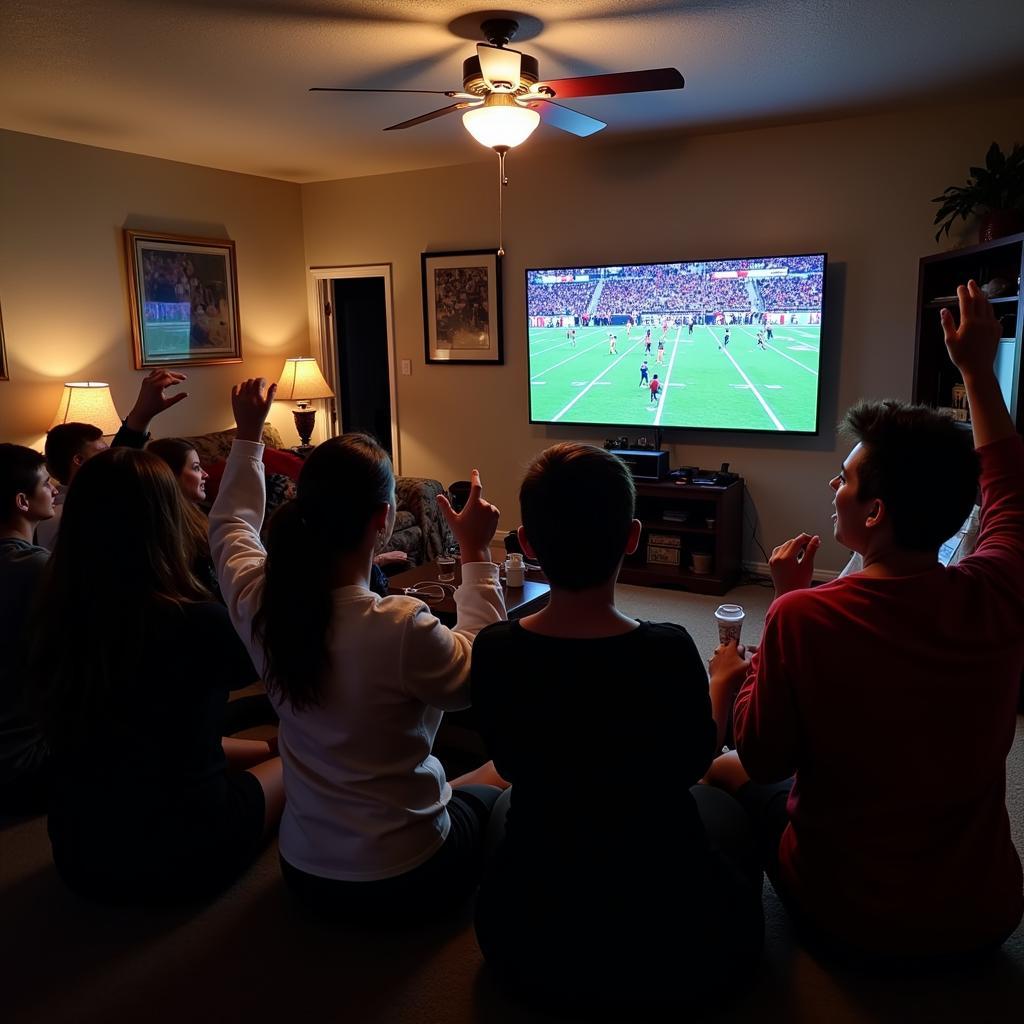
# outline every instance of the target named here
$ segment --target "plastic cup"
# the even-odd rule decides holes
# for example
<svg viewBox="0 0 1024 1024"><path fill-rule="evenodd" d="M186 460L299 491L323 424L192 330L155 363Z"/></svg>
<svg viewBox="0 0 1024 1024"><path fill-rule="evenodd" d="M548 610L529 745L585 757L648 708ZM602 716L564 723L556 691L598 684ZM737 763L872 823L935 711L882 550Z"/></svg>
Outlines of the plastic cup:
<svg viewBox="0 0 1024 1024"><path fill-rule="evenodd" d="M443 582L453 582L455 578L456 557L442 554L437 560L438 576L438 581Z"/></svg>
<svg viewBox="0 0 1024 1024"><path fill-rule="evenodd" d="M742 606L733 604L723 604L718 607L714 613L718 625L720 642L725 643L731 640L739 642L745 613Z"/></svg>

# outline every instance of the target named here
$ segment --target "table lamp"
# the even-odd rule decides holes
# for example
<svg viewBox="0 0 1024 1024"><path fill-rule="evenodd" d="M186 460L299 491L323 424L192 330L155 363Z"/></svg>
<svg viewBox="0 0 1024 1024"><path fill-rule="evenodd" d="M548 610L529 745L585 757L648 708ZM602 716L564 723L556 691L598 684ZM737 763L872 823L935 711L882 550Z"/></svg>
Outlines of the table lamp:
<svg viewBox="0 0 1024 1024"><path fill-rule="evenodd" d="M91 424L99 428L104 435L114 435L120 429L122 421L113 403L109 385L102 382L66 382L56 414L50 425L51 427L70 422Z"/></svg>
<svg viewBox="0 0 1024 1024"><path fill-rule="evenodd" d="M296 429L300 437L302 447L309 447L315 423L316 410L308 405L311 400L335 397L323 376L315 359L311 357L287 358L279 379L276 400L297 401L298 407L293 413Z"/></svg>

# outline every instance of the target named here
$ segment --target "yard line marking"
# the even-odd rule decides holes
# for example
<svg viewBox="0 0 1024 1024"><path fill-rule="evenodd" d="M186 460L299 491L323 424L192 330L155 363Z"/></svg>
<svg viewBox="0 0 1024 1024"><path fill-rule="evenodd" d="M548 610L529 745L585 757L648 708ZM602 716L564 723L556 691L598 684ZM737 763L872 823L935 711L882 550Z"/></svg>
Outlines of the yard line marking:
<svg viewBox="0 0 1024 1024"><path fill-rule="evenodd" d="M757 399L775 426L781 431L787 430L778 419L756 387L753 384L727 349L723 348L722 350L727 358L731 361L737 371L750 388L753 394Z"/></svg>
<svg viewBox="0 0 1024 1024"><path fill-rule="evenodd" d="M818 376L818 372L783 352L774 345L767 345L767 348L798 366L802 369L816 377Z"/></svg>
<svg viewBox="0 0 1024 1024"><path fill-rule="evenodd" d="M546 368L542 371L534 376L531 381L550 372L551 371L596 348L603 344L607 344L607 338L603 341L599 341L585 349L576 352L571 356Z"/></svg>
<svg viewBox="0 0 1024 1024"><path fill-rule="evenodd" d="M767 348L798 366L805 371L810 373L816 377L818 376L818 372L783 352L772 344L766 344ZM740 329L750 334L753 333L751 328L741 327Z"/></svg>
<svg viewBox="0 0 1024 1024"><path fill-rule="evenodd" d="M638 341L612 362L575 397L553 417L551 422L555 422L559 420L593 387L609 372L630 354L640 343Z"/></svg>
<svg viewBox="0 0 1024 1024"><path fill-rule="evenodd" d="M662 386L662 390L666 392L659 403L658 410L654 421L654 425L660 425L661 420L667 401L667 390L678 349L678 339L673 345L672 353Z"/></svg>
<svg viewBox="0 0 1024 1024"><path fill-rule="evenodd" d="M560 348L571 347L571 342L567 339L558 341L553 344L546 344L544 339L539 339L530 343L530 354L539 356L547 354ZM600 333L599 329L589 328L577 328L579 335L577 341L587 341ZM563 330L560 328L546 328L543 330ZM549 337L546 341L551 342ZM537 328L530 328L531 331Z"/></svg>

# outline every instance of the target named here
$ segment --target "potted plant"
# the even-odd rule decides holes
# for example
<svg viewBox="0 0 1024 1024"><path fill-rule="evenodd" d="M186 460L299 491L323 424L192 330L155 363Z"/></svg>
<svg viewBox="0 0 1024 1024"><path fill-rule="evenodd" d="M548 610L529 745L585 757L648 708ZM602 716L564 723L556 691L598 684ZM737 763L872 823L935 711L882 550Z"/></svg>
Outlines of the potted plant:
<svg viewBox="0 0 1024 1024"><path fill-rule="evenodd" d="M1024 147L1016 143L1008 156L1003 153L997 142L993 142L987 153L984 167L971 167L967 185L949 187L931 201L942 204L933 222L940 225L935 237L937 242L944 232L948 236L951 227L957 216L965 221L973 214L980 210L979 241L987 241L1024 229Z"/></svg>

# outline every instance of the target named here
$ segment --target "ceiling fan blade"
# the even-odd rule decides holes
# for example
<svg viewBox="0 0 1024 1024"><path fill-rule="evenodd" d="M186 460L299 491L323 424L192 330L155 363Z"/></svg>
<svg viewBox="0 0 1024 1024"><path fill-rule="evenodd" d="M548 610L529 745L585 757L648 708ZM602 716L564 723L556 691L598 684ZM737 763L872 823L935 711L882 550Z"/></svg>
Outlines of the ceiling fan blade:
<svg viewBox="0 0 1024 1024"><path fill-rule="evenodd" d="M549 87L559 99L566 99L592 96L680 89L684 87L684 78L676 68L657 69L569 78L538 83L531 91L537 91L544 86Z"/></svg>
<svg viewBox="0 0 1024 1024"><path fill-rule="evenodd" d="M607 123L548 100L529 101L526 105L536 109L545 123L580 137L587 137L607 127Z"/></svg>
<svg viewBox="0 0 1024 1024"><path fill-rule="evenodd" d="M492 90L505 91L515 91L519 86L522 54L518 51L483 43L477 43L477 50L481 73L488 87ZM503 85L508 87L503 90Z"/></svg>
<svg viewBox="0 0 1024 1024"><path fill-rule="evenodd" d="M468 102L458 102L423 115L386 127L383 131L390 131L408 128L423 123L459 110L465 109L474 105Z"/></svg>
<svg viewBox="0 0 1024 1024"><path fill-rule="evenodd" d="M438 95L453 97L475 98L471 94L448 90L395 89L382 89L335 87L310 87L308 91L371 93L408 93Z"/></svg>

